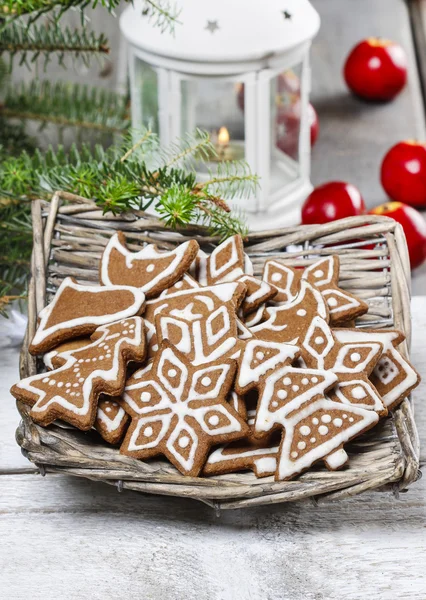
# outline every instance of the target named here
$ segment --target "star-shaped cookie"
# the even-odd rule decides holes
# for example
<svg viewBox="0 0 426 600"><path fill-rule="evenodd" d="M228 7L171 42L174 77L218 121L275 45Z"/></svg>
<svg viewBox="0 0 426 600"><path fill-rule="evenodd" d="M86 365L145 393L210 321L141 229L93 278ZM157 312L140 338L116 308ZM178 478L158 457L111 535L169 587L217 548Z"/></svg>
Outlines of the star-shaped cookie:
<svg viewBox="0 0 426 600"><path fill-rule="evenodd" d="M185 475L198 476L204 464L211 446L243 437L249 428L227 401L235 373L235 360L222 360L212 365L195 366L188 363L185 356L165 341L154 359L151 368L145 371L141 377L135 377L128 382L122 401L132 420L120 450L124 454L141 459L163 454Z"/></svg>

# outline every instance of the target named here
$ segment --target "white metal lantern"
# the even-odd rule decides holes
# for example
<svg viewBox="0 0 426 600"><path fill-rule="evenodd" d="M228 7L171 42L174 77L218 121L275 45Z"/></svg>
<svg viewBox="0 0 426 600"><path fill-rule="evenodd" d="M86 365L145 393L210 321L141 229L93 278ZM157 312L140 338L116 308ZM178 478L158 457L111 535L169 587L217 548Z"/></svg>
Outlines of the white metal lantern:
<svg viewBox="0 0 426 600"><path fill-rule="evenodd" d="M309 47L319 28L319 16L307 0L179 0L178 5L181 9L175 33L163 32L153 24L143 9L146 5L141 0L126 8L120 20L121 29L128 43L128 50L132 108L132 123L135 128L151 123L164 145L199 127L210 132L221 160L245 159L260 178L260 186L255 196L234 201L246 211L250 226L255 229L293 224L300 220L300 203L311 190L310 175L310 143L309 100L310 82ZM200 180L206 176L206 168L201 162L198 171ZM213 156L208 167L215 169Z"/></svg>

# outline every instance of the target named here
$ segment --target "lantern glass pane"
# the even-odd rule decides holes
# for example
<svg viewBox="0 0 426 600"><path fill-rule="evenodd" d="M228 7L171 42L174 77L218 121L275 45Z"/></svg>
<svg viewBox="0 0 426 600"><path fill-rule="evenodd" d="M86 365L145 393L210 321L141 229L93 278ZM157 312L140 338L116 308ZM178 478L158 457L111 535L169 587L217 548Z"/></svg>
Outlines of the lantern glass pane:
<svg viewBox="0 0 426 600"><path fill-rule="evenodd" d="M181 135L192 133L198 128L209 132L218 155L217 159L212 155L207 158L205 166L200 159L197 165L197 172L202 173L207 173L209 169L214 171L218 161L240 160L245 158L244 92L244 85L235 81L214 77L207 78L197 78L181 81Z"/></svg>
<svg viewBox="0 0 426 600"><path fill-rule="evenodd" d="M132 102L136 101L137 110L140 120L138 124L140 126L150 127L154 133L159 133L158 111L158 80L157 73L150 65L139 59L136 62L136 83L134 92L132 96Z"/></svg>
<svg viewBox="0 0 426 600"><path fill-rule="evenodd" d="M299 158L302 107L301 98L301 87L302 65L298 65L280 74L270 80L271 121L270 176L271 192L273 193L279 190L284 186L295 182L300 176L300 169Z"/></svg>

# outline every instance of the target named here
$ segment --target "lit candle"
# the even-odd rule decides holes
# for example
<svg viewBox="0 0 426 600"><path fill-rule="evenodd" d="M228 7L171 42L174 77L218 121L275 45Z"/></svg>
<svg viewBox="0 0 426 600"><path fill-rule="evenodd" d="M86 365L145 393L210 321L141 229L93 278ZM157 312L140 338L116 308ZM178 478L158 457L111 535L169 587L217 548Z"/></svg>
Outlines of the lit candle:
<svg viewBox="0 0 426 600"><path fill-rule="evenodd" d="M228 130L224 125L219 130L217 141L217 151L220 159L223 160L225 159L226 150L228 147L230 138Z"/></svg>

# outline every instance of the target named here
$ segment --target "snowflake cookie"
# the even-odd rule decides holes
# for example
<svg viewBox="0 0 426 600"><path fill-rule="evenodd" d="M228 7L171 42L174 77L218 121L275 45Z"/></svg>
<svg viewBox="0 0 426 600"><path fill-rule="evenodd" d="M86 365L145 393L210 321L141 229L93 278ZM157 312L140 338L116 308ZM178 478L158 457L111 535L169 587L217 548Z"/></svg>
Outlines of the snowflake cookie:
<svg viewBox="0 0 426 600"><path fill-rule="evenodd" d="M404 341L405 337L403 333L397 330L341 329L335 329L334 334L338 341L345 344L380 343L383 347L383 352L372 373L371 380L380 395L385 407L390 410L396 407L420 382L420 376L413 367L404 357L398 349L399 345Z"/></svg>
<svg viewBox="0 0 426 600"><path fill-rule="evenodd" d="M235 374L236 366L234 360L218 360L213 364L197 366L188 363L186 357L168 342L164 340L151 366L142 376L135 376L128 382L121 401L132 420L120 450L124 454L137 458L148 458L161 454L165 455L180 472L186 475L198 476L204 464L211 446L241 438L247 433L248 427L227 400Z"/></svg>

